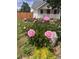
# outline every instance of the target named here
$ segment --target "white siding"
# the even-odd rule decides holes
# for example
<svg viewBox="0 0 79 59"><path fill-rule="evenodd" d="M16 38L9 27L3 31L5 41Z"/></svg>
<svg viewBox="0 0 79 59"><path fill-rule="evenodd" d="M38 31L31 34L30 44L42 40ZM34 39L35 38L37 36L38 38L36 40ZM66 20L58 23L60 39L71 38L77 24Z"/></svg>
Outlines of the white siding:
<svg viewBox="0 0 79 59"><path fill-rule="evenodd" d="M33 13L33 17L38 18L38 10L34 10Z"/></svg>
<svg viewBox="0 0 79 59"><path fill-rule="evenodd" d="M38 14L37 18L44 18L42 17L47 16L51 18L60 19L60 14Z"/></svg>
<svg viewBox="0 0 79 59"><path fill-rule="evenodd" d="M42 15L40 12L40 10L38 10L37 15L36 14L37 18L43 18L45 16L49 16L51 18L55 18L60 19L60 14L56 14L50 13L52 14L47 14L47 13L46 9L45 12L44 10ZM52 12L51 10L50 12Z"/></svg>

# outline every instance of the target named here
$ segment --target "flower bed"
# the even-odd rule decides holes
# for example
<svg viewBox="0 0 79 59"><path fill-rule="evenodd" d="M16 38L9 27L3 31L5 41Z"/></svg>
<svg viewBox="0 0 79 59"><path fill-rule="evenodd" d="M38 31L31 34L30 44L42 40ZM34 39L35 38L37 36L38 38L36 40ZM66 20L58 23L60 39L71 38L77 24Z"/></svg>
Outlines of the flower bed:
<svg viewBox="0 0 79 59"><path fill-rule="evenodd" d="M60 23L57 19L57 21L50 22L50 20L47 16L42 20L35 20L37 19L29 20L25 21L27 22L22 22L22 26L21 24L17 26L19 27L17 28L20 28L20 30L17 30L21 32L17 32L20 33L18 35L21 33L25 33L26 37L28 37L25 44L23 46L23 51L26 56L32 56L32 59L48 59L46 58L51 59L56 59L56 57L53 53L52 51L53 51L54 46L56 46L58 40L59 42L61 39L61 33L60 35L61 31L61 27L60 29L61 25ZM21 29L22 31L20 31Z"/></svg>

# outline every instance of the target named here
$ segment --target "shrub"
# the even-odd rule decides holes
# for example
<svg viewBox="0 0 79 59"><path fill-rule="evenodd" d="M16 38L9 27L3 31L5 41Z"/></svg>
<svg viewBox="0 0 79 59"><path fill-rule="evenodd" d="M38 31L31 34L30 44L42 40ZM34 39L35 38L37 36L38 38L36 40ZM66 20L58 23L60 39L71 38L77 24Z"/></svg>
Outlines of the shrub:
<svg viewBox="0 0 79 59"><path fill-rule="evenodd" d="M29 43L38 47L39 48L43 47L44 46L49 48L50 50L51 46L50 41L48 39L44 34L46 31L52 31L53 33L53 31L57 33L58 39L60 39L60 30L61 32L60 24L56 22L51 23L49 22L45 22L37 20L33 20L35 21L27 21L28 26L30 22L32 24L30 26L26 28L27 32L31 29L33 29L35 32L35 36L30 38L29 36Z"/></svg>

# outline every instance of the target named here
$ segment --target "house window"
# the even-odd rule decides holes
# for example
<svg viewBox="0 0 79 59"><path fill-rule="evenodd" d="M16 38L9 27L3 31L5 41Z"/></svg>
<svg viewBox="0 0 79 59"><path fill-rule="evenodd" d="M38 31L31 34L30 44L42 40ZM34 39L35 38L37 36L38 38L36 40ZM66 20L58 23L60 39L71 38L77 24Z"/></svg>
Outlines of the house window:
<svg viewBox="0 0 79 59"><path fill-rule="evenodd" d="M47 9L47 14L50 14L50 9Z"/></svg>
<svg viewBox="0 0 79 59"><path fill-rule="evenodd" d="M43 14L43 10L41 8L40 13Z"/></svg>
<svg viewBox="0 0 79 59"><path fill-rule="evenodd" d="M58 14L59 12L59 10L55 9L54 12L54 14Z"/></svg>

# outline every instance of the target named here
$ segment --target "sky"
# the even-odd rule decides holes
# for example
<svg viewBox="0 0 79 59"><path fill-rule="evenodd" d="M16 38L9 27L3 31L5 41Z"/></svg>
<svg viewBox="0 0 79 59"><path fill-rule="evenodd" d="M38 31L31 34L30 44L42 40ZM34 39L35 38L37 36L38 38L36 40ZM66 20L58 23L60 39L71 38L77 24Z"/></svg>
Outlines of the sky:
<svg viewBox="0 0 79 59"><path fill-rule="evenodd" d="M20 9L23 3L23 1L28 3L30 7L31 7L33 3L35 0L17 0L17 9Z"/></svg>

